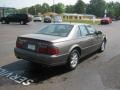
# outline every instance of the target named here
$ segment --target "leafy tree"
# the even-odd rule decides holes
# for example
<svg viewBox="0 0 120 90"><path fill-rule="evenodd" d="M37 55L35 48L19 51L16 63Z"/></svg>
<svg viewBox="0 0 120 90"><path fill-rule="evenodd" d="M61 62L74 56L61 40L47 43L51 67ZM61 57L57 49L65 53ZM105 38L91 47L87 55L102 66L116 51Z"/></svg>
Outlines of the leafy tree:
<svg viewBox="0 0 120 90"><path fill-rule="evenodd" d="M22 8L21 10L20 8L18 12L21 13L27 13L27 8Z"/></svg>
<svg viewBox="0 0 120 90"><path fill-rule="evenodd" d="M28 9L28 13L34 15L36 14L35 9L35 7L33 6L29 8Z"/></svg>
<svg viewBox="0 0 120 90"><path fill-rule="evenodd" d="M46 13L50 11L51 11L51 10L50 6L46 3L43 3L42 7L40 8L42 8L41 11L42 14Z"/></svg>
<svg viewBox="0 0 120 90"><path fill-rule="evenodd" d="M114 6L115 6L113 2L109 2L111 3L107 3L106 6L107 12L107 16L112 17L116 16L115 15L115 11L114 8L115 10Z"/></svg>
<svg viewBox="0 0 120 90"><path fill-rule="evenodd" d="M55 9L55 13L56 13L60 14L65 12L65 8L64 4L60 3L59 3L57 4L56 4L52 6L51 7L51 8L54 13L54 7Z"/></svg>
<svg viewBox="0 0 120 90"><path fill-rule="evenodd" d="M74 6L72 5L67 5L65 9L65 12L68 13L74 13Z"/></svg>
<svg viewBox="0 0 120 90"><path fill-rule="evenodd" d="M108 13L107 15L110 17L115 18L119 18L120 16L120 3L117 2L113 3L115 2L110 2L109 4L108 2L106 6Z"/></svg>
<svg viewBox="0 0 120 90"><path fill-rule="evenodd" d="M103 0L91 0L89 6L88 4L88 9L87 10L89 14L93 14L99 17L103 17L104 15L105 8L106 2Z"/></svg>
<svg viewBox="0 0 120 90"><path fill-rule="evenodd" d="M115 13L115 17L120 19L120 3L116 2L114 6Z"/></svg>
<svg viewBox="0 0 120 90"><path fill-rule="evenodd" d="M82 14L80 13L85 13L85 4L82 0L78 0L74 7L74 8L75 13Z"/></svg>

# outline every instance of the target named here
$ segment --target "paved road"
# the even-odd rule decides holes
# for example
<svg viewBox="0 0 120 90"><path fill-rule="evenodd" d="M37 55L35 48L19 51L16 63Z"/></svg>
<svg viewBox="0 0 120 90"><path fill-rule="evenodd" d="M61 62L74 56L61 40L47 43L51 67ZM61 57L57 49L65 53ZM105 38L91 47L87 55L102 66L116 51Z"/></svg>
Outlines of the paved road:
<svg viewBox="0 0 120 90"><path fill-rule="evenodd" d="M3 25L0 24L0 68L8 71L12 73L14 73L23 77L26 77L33 80L34 82L30 85L26 86L17 83L12 80L9 79L5 76L1 77L2 73L0 76L0 90L50 90L120 90L120 44L120 20L109 25L98 25L94 26L96 29L101 30L107 35L108 39L107 47L104 53L96 53L85 58L82 61L74 71L68 71L66 70L62 67L46 68L42 68L38 65L30 64L32 63L23 60L19 60L15 58L13 49L15 45L15 41L17 36L23 34L30 33L38 31L40 27L44 25L45 24L39 23L31 23L28 25L21 25L17 24Z"/></svg>

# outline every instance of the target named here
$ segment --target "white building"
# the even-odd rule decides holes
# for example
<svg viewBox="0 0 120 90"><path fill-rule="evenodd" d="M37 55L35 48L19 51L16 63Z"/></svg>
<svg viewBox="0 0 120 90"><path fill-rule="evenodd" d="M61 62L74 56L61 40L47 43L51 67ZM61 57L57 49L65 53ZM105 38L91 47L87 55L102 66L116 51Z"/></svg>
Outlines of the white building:
<svg viewBox="0 0 120 90"><path fill-rule="evenodd" d="M68 13L64 13L63 15L63 19L64 19L68 20L66 19L74 20L87 20L92 19L96 17L95 15L87 14L74 14Z"/></svg>

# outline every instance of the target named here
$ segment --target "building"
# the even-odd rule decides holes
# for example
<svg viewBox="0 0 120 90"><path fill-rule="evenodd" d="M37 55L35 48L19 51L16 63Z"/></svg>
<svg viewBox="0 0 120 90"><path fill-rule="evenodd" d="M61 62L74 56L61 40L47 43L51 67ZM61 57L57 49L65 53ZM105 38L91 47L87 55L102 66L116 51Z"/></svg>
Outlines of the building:
<svg viewBox="0 0 120 90"><path fill-rule="evenodd" d="M63 19L68 20L68 19L71 20L88 20L93 19L97 16L89 14L76 14L64 13L63 15Z"/></svg>

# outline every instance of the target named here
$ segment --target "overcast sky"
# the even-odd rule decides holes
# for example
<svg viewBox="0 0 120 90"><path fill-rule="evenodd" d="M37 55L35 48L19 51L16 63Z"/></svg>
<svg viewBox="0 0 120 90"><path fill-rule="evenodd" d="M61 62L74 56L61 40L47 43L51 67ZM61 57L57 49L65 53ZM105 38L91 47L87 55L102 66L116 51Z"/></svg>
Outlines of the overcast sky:
<svg viewBox="0 0 120 90"><path fill-rule="evenodd" d="M53 3L53 0L0 0L0 7L11 7L20 8L27 7L37 4L41 4L45 2L49 4L50 5L54 4ZM65 4L66 5L72 5L76 3L78 1L76 0L54 0L56 4L57 3L60 2ZM108 2L112 1L117 2L115 1L120 2L120 0L104 0L107 2ZM86 3L89 3L90 0L82 0Z"/></svg>

